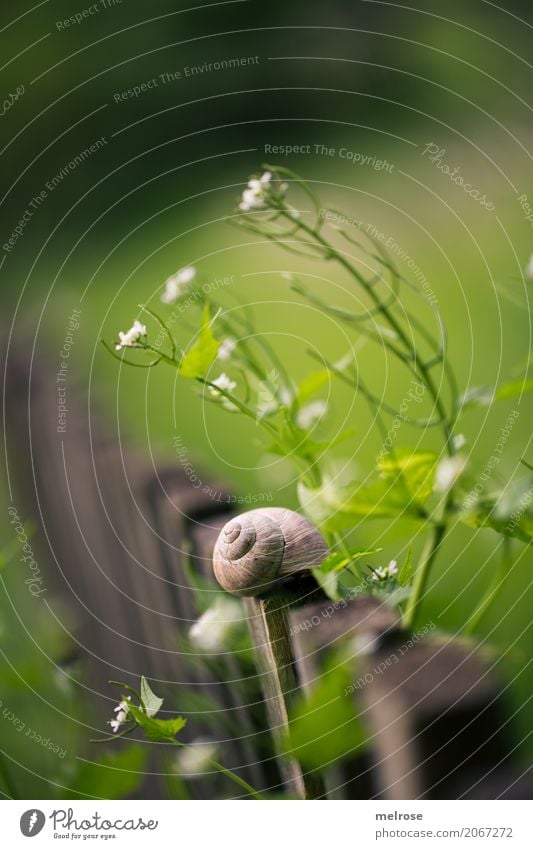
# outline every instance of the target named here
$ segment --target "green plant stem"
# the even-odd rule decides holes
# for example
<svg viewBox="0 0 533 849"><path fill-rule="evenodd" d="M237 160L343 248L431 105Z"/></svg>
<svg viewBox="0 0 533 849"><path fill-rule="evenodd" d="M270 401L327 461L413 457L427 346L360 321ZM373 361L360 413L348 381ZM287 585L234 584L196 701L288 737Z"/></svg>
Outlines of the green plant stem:
<svg viewBox="0 0 533 849"><path fill-rule="evenodd" d="M372 287L365 285L363 280L350 263L326 239L300 219L299 224L301 228L321 245L330 257L339 262L358 283L363 286L377 309L382 315L410 353L412 352L413 348L405 331L386 305L380 299ZM422 359L418 357L415 349L415 369L422 378L432 398L441 419L446 442L446 449L451 457L454 453L452 434L452 424L448 417L441 398L428 369ZM292 220L289 214L285 213L286 217Z"/></svg>
<svg viewBox="0 0 533 849"><path fill-rule="evenodd" d="M380 312L410 354L414 353L414 373L420 376L431 396L440 419L445 442L445 449L450 457L454 456L453 433L454 418L448 417L444 404L428 368L411 343L404 329L389 309L388 305L384 304L371 286L367 285L348 260L333 247L323 236L300 219L299 226L325 250L326 256L335 259L365 290L372 300L377 311ZM437 556L439 548L447 530L447 514L452 498L451 491L447 497L441 514L424 549L424 552L416 570L412 590L407 604L403 622L406 628L412 628L420 601L424 593L432 566ZM290 218L289 213L284 213L286 217Z"/></svg>
<svg viewBox="0 0 533 849"><path fill-rule="evenodd" d="M478 607L468 621L465 627L465 632L469 634L473 633L477 628L496 598L505 581L508 571L508 564L510 553L510 540L504 538L504 549L502 559L499 567L496 571Z"/></svg>
<svg viewBox="0 0 533 849"><path fill-rule="evenodd" d="M210 758L205 761L216 770L238 785L248 793L258 800L262 799L261 795L249 784L245 780L241 778L232 771L226 768L218 762ZM169 739L168 742L179 748L189 748L189 745L178 741L174 739Z"/></svg>
<svg viewBox="0 0 533 849"><path fill-rule="evenodd" d="M418 606L424 594L431 568L436 558L438 551L447 529L447 524L444 520L436 524L431 535L428 539L425 546L420 560L415 572L412 589L407 602L403 618L403 626L408 630L412 629L416 616Z"/></svg>
<svg viewBox="0 0 533 849"><path fill-rule="evenodd" d="M296 456L289 446L288 449L284 442L282 435L264 419L257 416L254 410L249 407L242 401L232 394L218 387L214 384L204 378L196 378L200 383L215 391L224 397L236 407L242 413L264 429L275 442L281 444L286 449L287 457L291 451L291 456L294 463L298 466ZM316 477L313 472L313 467L308 468L302 464L300 471L305 482L307 476L311 473L311 478L308 482L313 487Z"/></svg>

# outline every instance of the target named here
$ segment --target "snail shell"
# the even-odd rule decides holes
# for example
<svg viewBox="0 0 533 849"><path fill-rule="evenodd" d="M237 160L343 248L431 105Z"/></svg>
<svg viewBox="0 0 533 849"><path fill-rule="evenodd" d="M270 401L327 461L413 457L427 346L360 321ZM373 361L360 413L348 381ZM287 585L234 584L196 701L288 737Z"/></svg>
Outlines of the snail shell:
<svg viewBox="0 0 533 849"><path fill-rule="evenodd" d="M222 530L215 545L213 559L215 577L222 587L235 595L250 596L261 595L270 590L277 581L318 565L328 553L327 545L316 528L300 514L287 509L274 507L251 510L229 521Z"/></svg>

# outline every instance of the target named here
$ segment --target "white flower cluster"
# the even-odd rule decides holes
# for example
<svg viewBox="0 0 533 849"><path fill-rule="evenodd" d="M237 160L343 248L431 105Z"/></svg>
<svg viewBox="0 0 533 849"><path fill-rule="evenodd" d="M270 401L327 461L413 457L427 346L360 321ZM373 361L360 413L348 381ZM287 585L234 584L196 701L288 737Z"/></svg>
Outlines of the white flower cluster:
<svg viewBox="0 0 533 849"><path fill-rule="evenodd" d="M458 433L460 434L455 435L453 439L453 444L455 449L458 450L464 447L466 443L466 439L463 433Z"/></svg>
<svg viewBox="0 0 533 849"><path fill-rule="evenodd" d="M373 580L380 581L387 580L396 576L398 572L397 561L392 559L387 566L383 567L378 567L374 569L374 573Z"/></svg>
<svg viewBox="0 0 533 849"><path fill-rule="evenodd" d="M210 761L217 755L217 746L213 741L203 737L199 737L195 739L184 749L177 754L176 761L178 772L189 777L193 777L201 775L210 769L211 766Z"/></svg>
<svg viewBox="0 0 533 849"><path fill-rule="evenodd" d="M459 455L444 458L439 464L435 472L434 491L442 493L447 493L455 484L464 471L466 466L466 457Z"/></svg>
<svg viewBox="0 0 533 849"><path fill-rule="evenodd" d="M232 355L237 343L235 339L230 336L222 341L218 350L217 359L221 361L226 361L230 359Z"/></svg>
<svg viewBox="0 0 533 849"><path fill-rule="evenodd" d="M129 702L132 698L128 696L127 698L122 700L114 709L116 716L114 719L110 720L108 724L111 726L113 733L116 733L125 722L129 711Z"/></svg>
<svg viewBox="0 0 533 849"><path fill-rule="evenodd" d="M138 344L140 339L146 337L147 333L146 326L142 324L136 319L133 325L126 333L119 332L119 336L120 342L115 347L117 351L127 347L136 347Z"/></svg>
<svg viewBox="0 0 533 849"><path fill-rule="evenodd" d="M209 393L213 398L220 399L223 407L228 410L234 411L238 409L230 400L223 396L221 390L230 393L237 387L237 383L230 378L224 371L220 376L211 382L213 384L209 388Z"/></svg>
<svg viewBox="0 0 533 849"><path fill-rule="evenodd" d="M232 648L229 639L236 626L242 621L242 610L240 604L236 599L220 596L199 618L192 626L189 631L189 637L193 645L200 651L209 652L223 651Z"/></svg>
<svg viewBox="0 0 533 849"><path fill-rule="evenodd" d="M296 417L297 425L304 430L309 430L315 425L317 421L323 417L327 411L327 403L323 400L318 400L308 404L300 409Z"/></svg>
<svg viewBox="0 0 533 849"><path fill-rule="evenodd" d="M195 268L191 266L180 270L166 280L165 285L165 289L161 297L162 302L168 304L172 304L185 294L186 294L189 288L190 284L194 279L197 273Z"/></svg>
<svg viewBox="0 0 533 849"><path fill-rule="evenodd" d="M266 200L271 187L272 173L266 170L259 179L255 178L250 179L246 188L243 193L239 208L242 211L258 210L266 208Z"/></svg>

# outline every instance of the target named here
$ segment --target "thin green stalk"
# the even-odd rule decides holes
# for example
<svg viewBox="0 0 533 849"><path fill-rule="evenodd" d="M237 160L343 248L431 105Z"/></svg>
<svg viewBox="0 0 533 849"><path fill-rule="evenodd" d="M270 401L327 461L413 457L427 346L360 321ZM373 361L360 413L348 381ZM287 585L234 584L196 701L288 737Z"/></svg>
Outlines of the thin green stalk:
<svg viewBox="0 0 533 849"><path fill-rule="evenodd" d="M425 592L430 571L438 553L439 547L443 539L447 529L447 524L444 522L439 522L435 526L425 545L423 553L416 569L412 589L408 599L403 617L403 625L407 630L412 629L416 616L418 606Z"/></svg>
<svg viewBox="0 0 533 849"><path fill-rule="evenodd" d="M204 378L198 378L198 381L204 385L214 390L219 394L223 396L245 415L258 424L269 434L276 443L283 444L283 439L281 435L278 431L262 418L257 416L254 411L235 396L220 388ZM310 470L302 464L300 469L304 481ZM295 453L291 456L293 461L297 465ZM291 446L285 446L289 452L291 450Z"/></svg>
<svg viewBox="0 0 533 849"><path fill-rule="evenodd" d="M390 326L398 336L408 351L413 353L413 348L407 335L401 325L375 292L364 280L353 267L350 262L337 251L326 239L299 219L300 228L317 241L331 257L341 264L358 283L364 287L366 292L373 301L376 308L383 316ZM443 404L430 373L422 359L418 357L415 348L414 352L416 368L430 393L440 417L443 421L443 429L446 440L446 448L451 457L454 453L451 423L448 418ZM285 216L291 218L286 212Z"/></svg>
<svg viewBox="0 0 533 849"><path fill-rule="evenodd" d="M193 797L189 791L186 782L181 776L176 774L170 761L170 757L166 757L164 762L166 771L163 777L170 798L176 800L192 799Z"/></svg>
<svg viewBox="0 0 533 849"><path fill-rule="evenodd" d="M445 449L450 457L454 456L455 450L453 443L453 428L454 418L449 418L443 402L432 377L430 371L411 343L404 329L379 296L344 256L337 251L323 236L300 219L300 228L317 241L324 250L327 257L334 259L362 286L372 300L377 311L379 311L403 344L408 352L414 354L415 374L419 375L429 392L438 413L445 441ZM447 497L439 518L425 547L424 552L415 572L415 578L404 616L404 624L406 628L412 628L416 616L417 608L424 593L432 566L437 556L440 545L447 530L447 516L452 497L451 491ZM289 214L285 212L285 216L290 218Z"/></svg>
<svg viewBox="0 0 533 849"><path fill-rule="evenodd" d="M261 801L262 797L258 791L242 778L213 759L209 758L205 760L209 765L235 783L256 799ZM168 741L169 742L179 748L189 748L189 744L182 743L173 739Z"/></svg>
<svg viewBox="0 0 533 849"><path fill-rule="evenodd" d="M507 577L511 547L510 540L506 538L503 543L503 552L499 567L496 571L479 605L467 623L465 629L466 633L470 634L474 632L477 628L497 597Z"/></svg>

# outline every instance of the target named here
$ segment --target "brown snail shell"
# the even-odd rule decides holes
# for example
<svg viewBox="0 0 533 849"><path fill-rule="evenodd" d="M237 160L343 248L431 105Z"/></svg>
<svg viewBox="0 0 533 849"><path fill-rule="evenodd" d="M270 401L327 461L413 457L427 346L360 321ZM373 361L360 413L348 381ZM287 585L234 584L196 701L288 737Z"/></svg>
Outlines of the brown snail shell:
<svg viewBox="0 0 533 849"><path fill-rule="evenodd" d="M270 590L277 582L298 572L308 570L322 561L328 552L327 546L318 530L304 517L291 510L273 507L252 510L230 520L221 531L214 548L213 559L215 577L222 587L235 595L248 596L262 595Z"/></svg>

